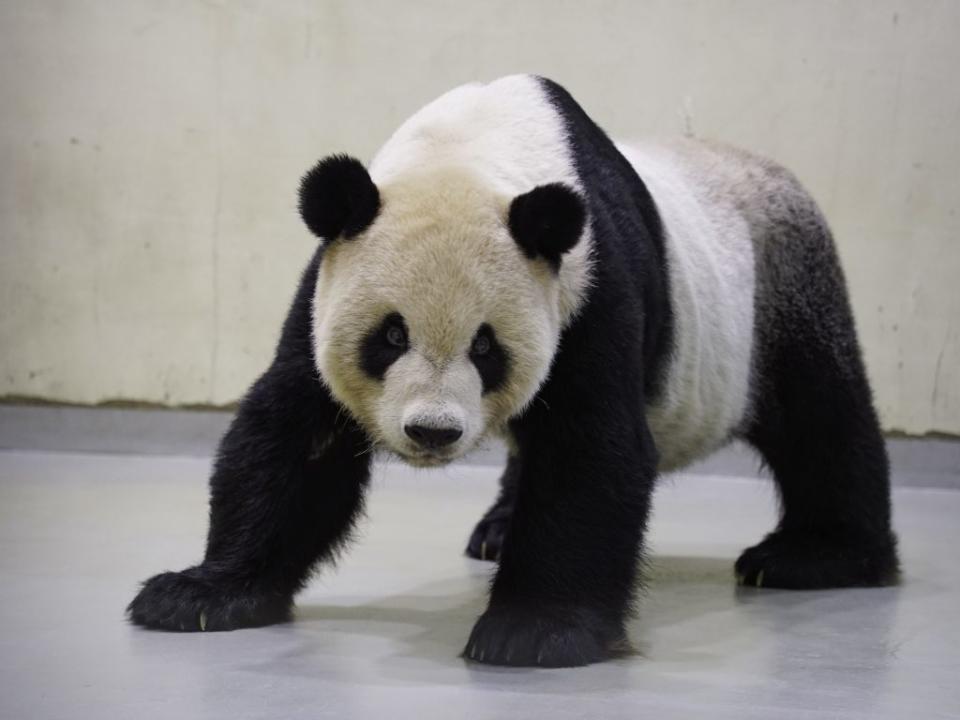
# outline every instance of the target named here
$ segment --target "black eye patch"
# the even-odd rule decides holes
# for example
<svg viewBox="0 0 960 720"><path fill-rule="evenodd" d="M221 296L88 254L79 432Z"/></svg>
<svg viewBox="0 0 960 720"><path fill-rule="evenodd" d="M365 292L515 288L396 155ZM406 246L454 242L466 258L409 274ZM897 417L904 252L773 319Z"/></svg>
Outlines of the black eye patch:
<svg viewBox="0 0 960 720"><path fill-rule="evenodd" d="M483 385L483 395L501 388L506 379L509 362L509 355L498 341L492 327L485 322L479 328L472 342L469 357L477 369Z"/></svg>
<svg viewBox="0 0 960 720"><path fill-rule="evenodd" d="M408 331L403 318L399 313L394 312L386 315L379 325L366 336L362 343L360 351L360 363L363 370L370 376L378 380L382 380L388 368L409 349Z"/></svg>

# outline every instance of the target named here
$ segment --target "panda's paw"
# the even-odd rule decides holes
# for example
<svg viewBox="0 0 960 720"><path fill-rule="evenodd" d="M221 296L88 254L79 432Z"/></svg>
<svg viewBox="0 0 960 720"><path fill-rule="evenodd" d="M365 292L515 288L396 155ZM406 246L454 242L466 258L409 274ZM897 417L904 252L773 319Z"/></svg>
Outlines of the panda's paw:
<svg viewBox="0 0 960 720"><path fill-rule="evenodd" d="M126 610L132 623L148 628L171 631L221 631L247 627L254 627L287 621L291 616L292 597L285 594L255 591L244 584L198 566L179 572L168 572L157 575L147 581Z"/></svg>
<svg viewBox="0 0 960 720"><path fill-rule="evenodd" d="M465 660L494 665L554 667L575 667L602 661L628 652L629 648L623 629L615 623L604 622L595 612L578 608L554 608L549 610L503 607L488 610L477 620L462 654Z"/></svg>
<svg viewBox="0 0 960 720"><path fill-rule="evenodd" d="M735 572L738 585L757 587L789 589L818 589L848 587L886 586L897 583L899 572L895 538L891 535L872 541L839 537L830 539L800 534L791 534L778 531L770 534L759 544L745 550L735 564Z"/></svg>
<svg viewBox="0 0 960 720"><path fill-rule="evenodd" d="M476 559L490 561L497 561L501 551L509 522L513 511L513 504L501 499L489 509L473 530L465 551L467 556Z"/></svg>

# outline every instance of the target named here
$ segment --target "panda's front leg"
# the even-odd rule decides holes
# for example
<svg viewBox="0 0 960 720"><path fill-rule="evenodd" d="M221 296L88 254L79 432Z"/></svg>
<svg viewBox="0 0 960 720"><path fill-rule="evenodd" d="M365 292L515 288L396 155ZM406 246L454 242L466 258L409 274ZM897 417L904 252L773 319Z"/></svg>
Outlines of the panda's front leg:
<svg viewBox="0 0 960 720"><path fill-rule="evenodd" d="M607 407L564 418L564 408L540 406L534 417L527 417L514 429L520 449L520 472L515 509L502 550L488 608L476 623L463 653L468 660L499 665L560 667L586 665L627 651L625 624L631 607L640 550L655 475L656 451L644 420L628 408Z"/></svg>
<svg viewBox="0 0 960 720"><path fill-rule="evenodd" d="M289 620L294 594L302 587L315 563L333 556L342 546L359 511L368 478L369 453L364 435L330 398L307 357L280 357L250 390L220 446L211 482L210 521L205 557L200 564L179 572L164 572L149 579L128 607L129 618L136 624L157 629L180 631L212 631L264 625Z"/></svg>
<svg viewBox="0 0 960 720"><path fill-rule="evenodd" d="M150 628L183 631L224 630L282 622L290 617L294 594L302 587L317 562L330 558L342 547L361 508L369 473L370 454L367 436L332 397L318 376L311 348L312 300L321 254L319 249L304 274L284 326L274 361L247 394L219 447L210 485L210 523L204 561L181 572L165 572L148 579L127 609L131 622Z"/></svg>

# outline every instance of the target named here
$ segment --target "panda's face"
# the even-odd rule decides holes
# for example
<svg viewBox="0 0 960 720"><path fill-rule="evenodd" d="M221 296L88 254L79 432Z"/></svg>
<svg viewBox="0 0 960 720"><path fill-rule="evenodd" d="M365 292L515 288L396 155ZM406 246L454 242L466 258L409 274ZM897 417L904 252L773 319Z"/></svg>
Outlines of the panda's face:
<svg viewBox="0 0 960 720"><path fill-rule="evenodd" d="M502 432L508 420L528 404L547 375L557 344L562 322L557 255L552 259L529 252L513 234L515 200L484 191L470 176L459 172L434 172L378 187L375 217L362 230L329 244L320 266L314 304L314 340L316 364L325 383L377 445L386 447L414 465L426 466L444 464L474 448L486 435Z"/></svg>

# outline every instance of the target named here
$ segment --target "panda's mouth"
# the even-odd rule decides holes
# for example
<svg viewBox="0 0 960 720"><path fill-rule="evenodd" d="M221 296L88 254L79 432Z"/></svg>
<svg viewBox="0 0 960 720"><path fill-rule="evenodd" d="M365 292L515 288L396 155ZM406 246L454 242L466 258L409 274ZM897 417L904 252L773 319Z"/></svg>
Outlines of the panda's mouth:
<svg viewBox="0 0 960 720"><path fill-rule="evenodd" d="M395 453L405 462L413 466L426 468L433 467L439 467L450 463L455 457L454 455L423 452L412 453L400 452Z"/></svg>

